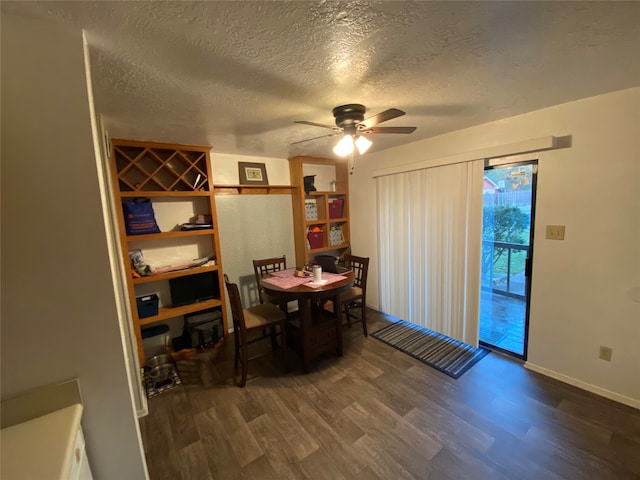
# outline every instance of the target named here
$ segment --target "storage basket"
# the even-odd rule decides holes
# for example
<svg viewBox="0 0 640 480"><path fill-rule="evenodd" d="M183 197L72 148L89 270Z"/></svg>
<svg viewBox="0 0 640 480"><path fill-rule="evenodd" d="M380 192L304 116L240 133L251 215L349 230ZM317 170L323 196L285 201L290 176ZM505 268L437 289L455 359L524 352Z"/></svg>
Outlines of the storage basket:
<svg viewBox="0 0 640 480"><path fill-rule="evenodd" d="M324 247L324 240L323 236L324 232L320 231L321 232L309 232L307 235L309 245L309 249L318 249Z"/></svg>
<svg viewBox="0 0 640 480"><path fill-rule="evenodd" d="M318 211L316 202L305 202L306 221L313 221L318 220Z"/></svg>
<svg viewBox="0 0 640 480"><path fill-rule="evenodd" d="M154 316L158 315L159 298L157 294L145 295L147 296L136 297L137 309L139 318L145 318Z"/></svg>
<svg viewBox="0 0 640 480"><path fill-rule="evenodd" d="M330 231L330 236L329 240L330 242L330 246L335 246L339 245L343 243L343 237L341 228L336 227L332 227Z"/></svg>
<svg viewBox="0 0 640 480"><path fill-rule="evenodd" d="M329 219L343 218L343 206L344 200L338 198L329 203Z"/></svg>

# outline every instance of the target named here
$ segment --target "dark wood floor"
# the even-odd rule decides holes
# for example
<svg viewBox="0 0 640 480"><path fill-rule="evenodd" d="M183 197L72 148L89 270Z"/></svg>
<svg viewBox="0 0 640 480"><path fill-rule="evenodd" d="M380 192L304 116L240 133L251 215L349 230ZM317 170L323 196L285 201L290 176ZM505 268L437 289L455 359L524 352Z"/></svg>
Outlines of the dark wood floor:
<svg viewBox="0 0 640 480"><path fill-rule="evenodd" d="M255 360L250 366L248 385L243 389L234 386L231 342L216 350L179 362L182 385L149 400L150 415L141 419L141 427L151 479L428 479L640 479L640 412L529 371L513 360L491 353L456 381L371 337L365 339L358 324L345 332L345 355L317 359L310 374L303 375L297 366L283 375L276 356ZM384 316L371 311L369 329L373 332L389 322Z"/></svg>

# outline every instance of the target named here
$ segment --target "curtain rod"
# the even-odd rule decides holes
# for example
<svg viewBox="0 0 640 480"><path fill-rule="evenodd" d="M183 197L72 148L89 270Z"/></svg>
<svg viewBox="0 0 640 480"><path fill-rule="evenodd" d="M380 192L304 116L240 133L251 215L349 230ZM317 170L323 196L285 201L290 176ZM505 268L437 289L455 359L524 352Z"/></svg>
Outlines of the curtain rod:
<svg viewBox="0 0 640 480"><path fill-rule="evenodd" d="M421 161L409 164L374 170L372 176L375 178L383 176L436 167L445 165L468 162L481 159L495 158L540 151L558 148L558 137L552 136L527 140L510 144L483 148L469 152L465 152Z"/></svg>

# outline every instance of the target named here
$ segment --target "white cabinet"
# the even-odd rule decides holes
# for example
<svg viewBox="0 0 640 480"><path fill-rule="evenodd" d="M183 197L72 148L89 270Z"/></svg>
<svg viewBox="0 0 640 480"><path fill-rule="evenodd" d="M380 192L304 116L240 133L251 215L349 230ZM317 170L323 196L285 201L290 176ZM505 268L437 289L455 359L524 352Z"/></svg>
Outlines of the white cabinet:
<svg viewBox="0 0 640 480"><path fill-rule="evenodd" d="M2 429L1 433L2 455L1 478L5 480L40 479L73 480L91 480L92 476L85 450L85 443L80 423L83 405L75 404L39 417Z"/></svg>
<svg viewBox="0 0 640 480"><path fill-rule="evenodd" d="M74 447L71 453L72 457L71 462L72 462L69 476L69 480L92 480L92 475L85 449L85 442L83 432L81 426L79 426L76 433L76 439Z"/></svg>

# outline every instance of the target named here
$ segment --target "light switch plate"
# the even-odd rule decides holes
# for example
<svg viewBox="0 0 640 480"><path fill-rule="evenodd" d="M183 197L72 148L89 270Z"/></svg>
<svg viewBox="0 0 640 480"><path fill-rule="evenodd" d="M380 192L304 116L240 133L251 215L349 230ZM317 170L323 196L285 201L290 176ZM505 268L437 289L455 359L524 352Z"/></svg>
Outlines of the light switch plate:
<svg viewBox="0 0 640 480"><path fill-rule="evenodd" d="M565 225L546 225L546 239L564 240L565 232Z"/></svg>

